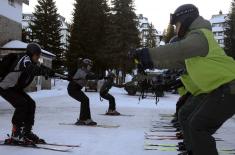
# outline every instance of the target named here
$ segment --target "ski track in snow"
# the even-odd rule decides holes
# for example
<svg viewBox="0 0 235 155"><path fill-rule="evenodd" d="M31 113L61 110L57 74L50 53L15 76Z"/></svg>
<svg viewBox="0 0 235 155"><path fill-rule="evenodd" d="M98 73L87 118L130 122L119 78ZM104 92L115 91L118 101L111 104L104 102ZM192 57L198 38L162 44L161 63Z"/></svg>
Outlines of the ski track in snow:
<svg viewBox="0 0 235 155"><path fill-rule="evenodd" d="M149 97L139 103L138 96L128 96L124 90L113 88L110 93L114 95L116 99L118 112L119 111L124 114L135 115L134 117L107 117L100 115L106 111L108 107L108 102L106 101L101 102L98 93L87 93L90 99L92 118L100 124L113 125L119 125L122 127L115 129L93 128L86 127L66 126L59 125L59 123L71 123L75 122L79 114L80 108L80 103L79 103L68 96L67 91L67 82L61 81L56 81L56 86L51 90L46 90L30 93L37 103L36 122L35 120L34 132L44 138L49 142L53 143L82 145L80 146L82 147L73 149L72 152L66 153L55 152L44 150L39 150L27 148L11 147L0 147L0 155L4 155L8 154L13 155L59 155L63 154L76 155L132 155L176 155L176 152L164 152L153 150L144 150L144 142L145 144L144 132L148 132L150 129L153 121L161 120L159 114L173 114L175 111L175 104L178 98L177 95L166 94L166 96L160 99L160 101L156 107L154 98ZM234 118L227 121L215 136L226 140L223 142L218 142L218 147L227 148L235 148L235 118ZM7 102L0 98L0 138L1 140L7 137L6 135L10 133L11 127L11 118L13 113L13 109ZM154 143L161 144L177 144L177 141L169 141L154 141ZM164 135L173 133L163 133Z"/></svg>

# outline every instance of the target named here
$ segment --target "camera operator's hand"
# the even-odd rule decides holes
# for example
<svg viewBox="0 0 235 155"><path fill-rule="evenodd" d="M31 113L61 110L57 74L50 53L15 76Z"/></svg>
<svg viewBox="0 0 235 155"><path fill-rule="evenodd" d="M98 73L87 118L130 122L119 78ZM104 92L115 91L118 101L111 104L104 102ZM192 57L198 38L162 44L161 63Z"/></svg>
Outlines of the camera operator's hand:
<svg viewBox="0 0 235 155"><path fill-rule="evenodd" d="M149 53L149 49L147 48L142 48L140 49L133 50L129 53L129 57L133 58L131 59L136 59L134 60L139 62L138 63L142 66L144 70L147 69L153 69L154 67L154 65Z"/></svg>

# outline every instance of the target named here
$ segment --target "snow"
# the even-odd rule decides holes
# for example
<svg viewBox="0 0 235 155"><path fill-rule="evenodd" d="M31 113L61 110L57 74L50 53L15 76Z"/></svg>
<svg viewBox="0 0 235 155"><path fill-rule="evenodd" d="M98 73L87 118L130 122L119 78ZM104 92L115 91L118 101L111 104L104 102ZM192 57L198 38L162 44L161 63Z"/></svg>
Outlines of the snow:
<svg viewBox="0 0 235 155"><path fill-rule="evenodd" d="M14 48L19 49L26 49L28 44L18 40L13 40L5 44L2 48L2 49L6 49L10 48L10 49ZM42 50L43 53L51 56L55 57L55 55L45 50Z"/></svg>
<svg viewBox="0 0 235 155"><path fill-rule="evenodd" d="M80 104L76 101L68 96L66 89L68 83L57 79L56 86L51 90L44 90L37 92L29 93L37 102L36 122L35 123L34 132L38 134L49 142L54 142L68 144L81 144L81 147L73 149L71 153L61 153L44 150L37 150L28 148L10 147L1 147L1 155L9 154L14 155L60 155L64 154L77 155L128 155L132 154L135 155L176 155L176 152L147 151L143 148L145 143L144 132L148 132L151 127L153 121L160 120L159 114L173 114L175 110L175 104L178 97L177 95L167 94L162 98L156 107L154 99L151 96L144 100L138 101L138 96L128 96L124 90L122 89L113 88L110 93L116 97L118 111L124 114L136 115L133 117L109 117L98 115L105 112L108 106L107 101L101 102L99 99L99 93L87 93L90 99L93 119L100 124L113 125L120 125L120 128L114 129L94 128L70 126L62 126L58 123L71 123L77 120L80 109ZM6 135L11 131L11 117L13 113L13 109L7 102L0 98L0 128L0 139L6 138ZM219 145L225 145L231 148L235 145L235 140L233 134L235 134L235 126L234 121L232 118L219 132L218 136L227 141L223 142L220 142ZM153 141L156 143L164 143L176 144L176 141Z"/></svg>

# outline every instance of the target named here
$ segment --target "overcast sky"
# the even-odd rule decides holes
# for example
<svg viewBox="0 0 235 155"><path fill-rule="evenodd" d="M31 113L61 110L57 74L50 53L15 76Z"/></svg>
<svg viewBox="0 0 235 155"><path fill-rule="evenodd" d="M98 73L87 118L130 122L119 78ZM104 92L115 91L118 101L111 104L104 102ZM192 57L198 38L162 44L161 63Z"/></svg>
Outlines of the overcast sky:
<svg viewBox="0 0 235 155"><path fill-rule="evenodd" d="M217 14L221 9L224 13L228 13L229 11L231 0L135 0L136 12L137 14L141 13L142 14L146 17L150 19L148 20L153 23L157 29L161 31L165 28L166 28L169 21L169 14L173 12L179 5L187 3L191 3L196 5L199 9L201 15L205 17L206 19L210 19L213 14ZM57 7L59 12L62 16L66 17L67 21L70 22L72 17L73 7L74 0L56 0ZM28 13L34 11L34 6L37 4L37 0L30 0L30 5L28 6L24 5L23 10L23 12Z"/></svg>

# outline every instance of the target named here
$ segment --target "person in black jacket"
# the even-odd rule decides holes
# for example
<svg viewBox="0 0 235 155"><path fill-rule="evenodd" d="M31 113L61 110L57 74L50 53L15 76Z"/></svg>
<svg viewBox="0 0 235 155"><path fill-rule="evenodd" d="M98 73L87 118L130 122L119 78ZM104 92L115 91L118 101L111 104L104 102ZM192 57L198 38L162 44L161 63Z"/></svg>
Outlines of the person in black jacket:
<svg viewBox="0 0 235 155"><path fill-rule="evenodd" d="M70 82L68 86L68 94L73 98L80 102L81 102L80 113L80 115L76 123L74 124L79 125L83 125L94 126L98 124L96 122L92 120L91 115L89 103L89 99L86 95L82 90L82 89L86 84L88 79L89 80L99 79L99 76L91 72L91 69L93 65L93 62L89 59L79 59L78 66L78 68L75 74L74 75L70 80Z"/></svg>
<svg viewBox="0 0 235 155"><path fill-rule="evenodd" d="M37 64L41 54L41 48L38 44L30 43L27 47L26 53L24 56L17 60L14 70L9 73L0 83L0 95L12 105L16 109L13 116L12 121L13 126L12 133L10 140L14 142L27 143L45 143L45 141L32 132L32 128L34 124L35 109L36 109L35 101L23 90L30 85L33 80L35 76L53 76L55 73L51 70L45 67L39 66Z"/></svg>
<svg viewBox="0 0 235 155"><path fill-rule="evenodd" d="M100 96L104 99L108 100L109 102L109 108L107 112L106 111L106 115L120 115L120 113L116 110L116 106L115 99L110 93L109 95L109 91L113 86L116 87L120 88L124 86L121 85L118 85L114 83L115 74L114 76L114 74L110 72L106 78L105 77L105 81L103 85L100 90Z"/></svg>

